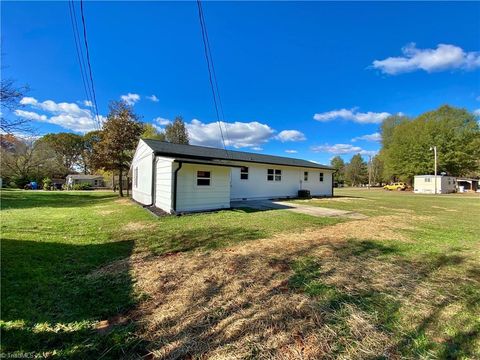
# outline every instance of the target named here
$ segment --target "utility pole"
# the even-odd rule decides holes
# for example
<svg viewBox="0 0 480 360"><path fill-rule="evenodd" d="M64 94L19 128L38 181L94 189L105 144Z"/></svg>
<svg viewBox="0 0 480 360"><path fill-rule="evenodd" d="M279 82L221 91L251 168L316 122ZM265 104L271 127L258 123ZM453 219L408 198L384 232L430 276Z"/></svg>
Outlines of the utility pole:
<svg viewBox="0 0 480 360"><path fill-rule="evenodd" d="M369 179L368 180L368 187L370 190L371 186L371 175L372 161L372 157L373 156L369 155L369 159L368 174Z"/></svg>
<svg viewBox="0 0 480 360"><path fill-rule="evenodd" d="M434 194L437 194L437 147L435 146L434 146L429 149L434 151L434 182L435 180L434 189Z"/></svg>

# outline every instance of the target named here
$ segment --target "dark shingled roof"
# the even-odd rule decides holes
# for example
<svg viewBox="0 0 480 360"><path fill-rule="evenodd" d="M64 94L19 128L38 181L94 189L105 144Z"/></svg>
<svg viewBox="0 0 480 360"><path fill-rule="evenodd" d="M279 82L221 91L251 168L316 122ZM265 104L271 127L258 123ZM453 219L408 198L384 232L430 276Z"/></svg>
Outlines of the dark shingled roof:
<svg viewBox="0 0 480 360"><path fill-rule="evenodd" d="M175 144L158 140L146 139L141 139L158 155L172 157L177 157L210 160L226 160L251 162L276 165L282 165L308 168L329 169L334 169L331 167L300 159L253 153L237 151L227 150L216 148L200 146L179 144Z"/></svg>

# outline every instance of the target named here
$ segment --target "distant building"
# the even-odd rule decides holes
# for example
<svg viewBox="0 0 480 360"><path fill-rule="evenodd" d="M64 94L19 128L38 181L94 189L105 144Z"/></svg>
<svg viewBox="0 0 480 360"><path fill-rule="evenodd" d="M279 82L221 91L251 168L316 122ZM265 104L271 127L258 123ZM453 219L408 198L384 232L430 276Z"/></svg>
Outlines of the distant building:
<svg viewBox="0 0 480 360"><path fill-rule="evenodd" d="M470 191L477 192L479 188L479 179L463 178L457 178L457 183L459 191L460 192Z"/></svg>
<svg viewBox="0 0 480 360"><path fill-rule="evenodd" d="M438 175L435 177L435 175L418 175L414 177L414 193L428 193L435 194L435 179L436 177L436 189L437 193L442 194L451 193L456 192L457 188L456 177Z"/></svg>
<svg viewBox="0 0 480 360"><path fill-rule="evenodd" d="M66 178L66 183L68 187L70 187L76 184L83 184L87 183L89 184L94 188L100 188L105 186L103 176L99 175L91 175L75 174L71 174L73 175L68 175Z"/></svg>

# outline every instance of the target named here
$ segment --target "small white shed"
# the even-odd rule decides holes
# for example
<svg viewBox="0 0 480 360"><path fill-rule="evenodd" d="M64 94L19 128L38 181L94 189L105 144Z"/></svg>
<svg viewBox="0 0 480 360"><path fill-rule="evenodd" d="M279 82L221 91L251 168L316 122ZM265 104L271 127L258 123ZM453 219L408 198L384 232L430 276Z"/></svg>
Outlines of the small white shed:
<svg viewBox="0 0 480 360"><path fill-rule="evenodd" d="M456 178L451 176L431 175L418 175L414 177L414 193L420 193L435 194L435 181L436 183L436 190L438 194L443 194L456 192Z"/></svg>
<svg viewBox="0 0 480 360"><path fill-rule="evenodd" d="M311 196L333 196L333 171L331 167L299 159L244 152L189 145L176 144L146 139L139 142L131 167L133 179L132 194L134 200L144 205L157 207L169 213L187 212L230 208L230 200L243 200L297 197L299 190L310 190Z"/></svg>

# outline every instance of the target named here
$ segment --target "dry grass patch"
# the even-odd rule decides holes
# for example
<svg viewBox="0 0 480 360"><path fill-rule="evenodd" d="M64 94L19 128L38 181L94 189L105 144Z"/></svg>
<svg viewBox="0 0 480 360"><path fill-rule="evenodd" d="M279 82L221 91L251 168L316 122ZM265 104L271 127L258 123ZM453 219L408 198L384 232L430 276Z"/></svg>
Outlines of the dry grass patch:
<svg viewBox="0 0 480 360"><path fill-rule="evenodd" d="M138 222L130 222L123 226L122 230L129 232L132 231L151 230L156 228L157 224L150 222L140 221L136 221Z"/></svg>
<svg viewBox="0 0 480 360"><path fill-rule="evenodd" d="M411 323L414 328L431 315L451 295L440 296L432 278L446 281L442 269L451 259L431 269L422 263L403 260L395 255L397 249L368 241L346 241L361 234L376 240L385 231L395 239L404 239L394 231L412 226L396 217L386 216L341 224L297 234L281 235L211 252L178 253L167 256L131 259L130 263L136 278L136 287L148 295L148 299L129 315L140 324L140 336L149 343L148 349L154 357L165 359L188 358L235 359L253 358L278 359L359 358L385 356L392 358L402 358L400 348L410 341L392 336L393 329L402 312L409 313L408 306L415 306L421 315ZM299 265L297 259L308 259ZM391 256L392 261L386 261L386 256Z"/></svg>

